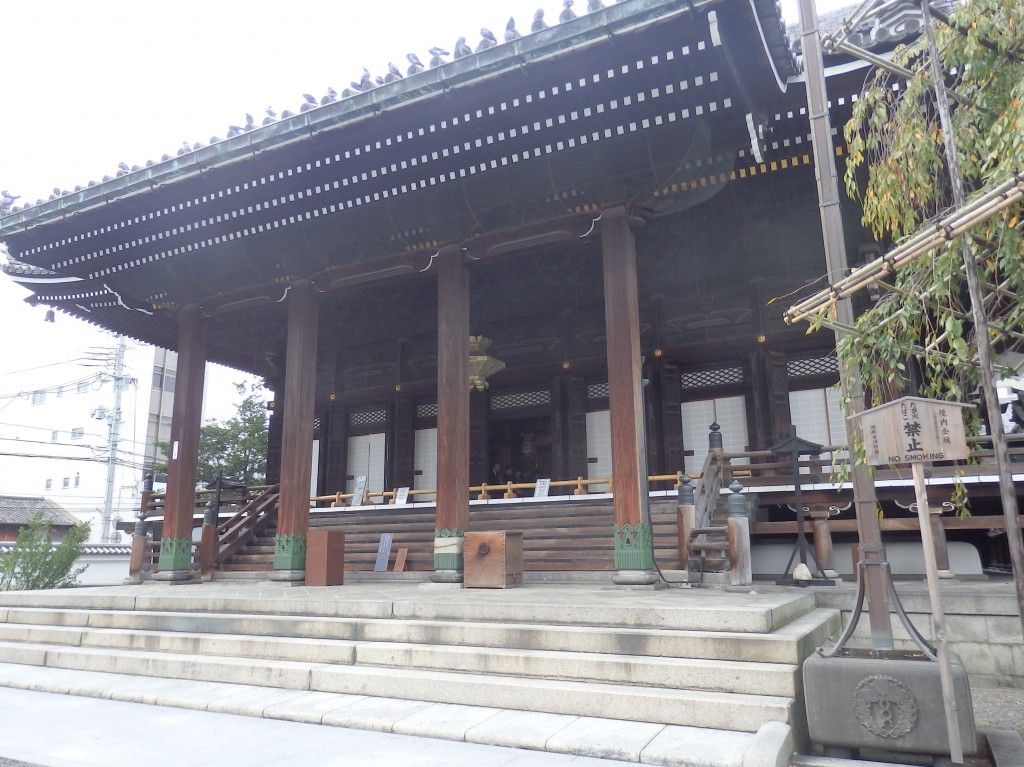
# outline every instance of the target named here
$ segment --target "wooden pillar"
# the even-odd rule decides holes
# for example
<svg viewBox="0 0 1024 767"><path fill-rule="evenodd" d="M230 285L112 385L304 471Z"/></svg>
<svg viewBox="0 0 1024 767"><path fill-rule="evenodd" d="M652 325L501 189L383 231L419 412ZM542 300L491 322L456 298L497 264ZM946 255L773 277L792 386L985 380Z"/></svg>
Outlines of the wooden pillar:
<svg viewBox="0 0 1024 767"><path fill-rule="evenodd" d="M946 534L941 515L941 504L930 508L929 520L932 530L932 537L938 575L939 578L950 579L955 577L950 567Z"/></svg>
<svg viewBox="0 0 1024 767"><path fill-rule="evenodd" d="M823 578L834 579L839 577L835 568L833 542L830 529L828 524L829 510L810 508L809 515L812 521L812 535L815 557L818 567ZM804 531L799 531L802 536Z"/></svg>
<svg viewBox="0 0 1024 767"><path fill-rule="evenodd" d="M552 382L552 401L553 477L559 480L572 480L587 474L586 416L587 408L587 390L585 380L579 376L561 375Z"/></svg>
<svg viewBox="0 0 1024 767"><path fill-rule="evenodd" d="M437 258L438 278L438 345L437 496L434 559L435 570L431 577L435 582L463 582L463 545L469 517L469 388L468 369L470 320L468 271L462 261L460 249L454 245L441 249Z"/></svg>
<svg viewBox="0 0 1024 767"><path fill-rule="evenodd" d="M600 221L602 245L612 450L615 530L615 574L612 582L624 585L654 584L659 578L653 571L653 545L650 524L644 420L644 408L640 364L641 353L640 344L635 242L623 206L604 210Z"/></svg>
<svg viewBox="0 0 1024 767"><path fill-rule="evenodd" d="M491 464L488 459L489 447L489 395L487 391L471 390L469 396L469 485L480 485L488 479Z"/></svg>
<svg viewBox="0 0 1024 767"><path fill-rule="evenodd" d="M291 284L288 295L288 322L285 367L285 381L278 530L275 545L274 568L270 579L284 581L303 580L304 576L308 526L312 452L318 322L318 307L309 281L301 280Z"/></svg>
<svg viewBox="0 0 1024 767"><path fill-rule="evenodd" d="M280 482L282 435L283 401L283 395L276 389L274 396L274 406L269 415L266 480L267 484L276 484Z"/></svg>
<svg viewBox="0 0 1024 767"><path fill-rule="evenodd" d="M414 401L410 397L399 395L394 398L392 405L392 417L390 421L390 441L386 477L386 486L395 488L400 487L412 487L414 483L415 431L416 410Z"/></svg>
<svg viewBox="0 0 1024 767"><path fill-rule="evenodd" d="M191 577L191 553L192 533L195 510L195 490L205 371L207 339L207 327L197 308L188 306L179 316L179 335L176 391L173 406L168 465L168 480L163 528L161 540L158 579L163 580L184 580Z"/></svg>
<svg viewBox="0 0 1024 767"><path fill-rule="evenodd" d="M685 469L685 456L683 442L681 412L682 390L680 372L678 365L661 363L658 368L658 373L661 397L661 408L658 414L662 424L662 430L664 465L660 468L660 473L671 473Z"/></svg>
<svg viewBox="0 0 1024 767"><path fill-rule="evenodd" d="M749 367L745 382L746 386L745 397L747 408L748 432L751 449L764 450L789 438L792 419L789 401L787 359L785 354L761 348L750 352L748 359Z"/></svg>
<svg viewBox="0 0 1024 767"><path fill-rule="evenodd" d="M678 366L666 364L658 357L649 360L648 374L649 378L645 396L646 410L648 468L651 474L667 474L684 469L681 414L681 382Z"/></svg>
<svg viewBox="0 0 1024 767"><path fill-rule="evenodd" d="M332 402L328 417L328 430L326 440L327 460L326 475L324 488L326 494L344 492L346 487L347 466L348 428L348 409L343 405Z"/></svg>

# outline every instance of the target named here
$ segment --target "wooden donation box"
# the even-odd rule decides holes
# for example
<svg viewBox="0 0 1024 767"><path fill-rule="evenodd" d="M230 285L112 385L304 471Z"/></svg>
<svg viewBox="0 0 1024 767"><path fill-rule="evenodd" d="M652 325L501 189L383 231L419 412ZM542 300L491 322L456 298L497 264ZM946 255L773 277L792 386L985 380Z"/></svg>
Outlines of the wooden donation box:
<svg viewBox="0 0 1024 767"><path fill-rule="evenodd" d="M464 541L464 586L479 588L505 588L518 585L523 582L523 566L522 561L523 541L522 532L495 531L497 532L467 532Z"/></svg>
<svg viewBox="0 0 1024 767"><path fill-rule="evenodd" d="M343 584L344 572L345 532L341 529L313 529L308 532L306 557L305 586L335 586Z"/></svg>

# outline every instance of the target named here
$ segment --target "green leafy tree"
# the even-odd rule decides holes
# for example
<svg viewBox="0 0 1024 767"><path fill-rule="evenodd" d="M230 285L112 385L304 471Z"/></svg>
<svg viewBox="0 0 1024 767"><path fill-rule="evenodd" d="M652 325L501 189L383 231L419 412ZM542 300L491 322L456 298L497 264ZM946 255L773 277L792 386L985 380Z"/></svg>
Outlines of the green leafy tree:
<svg viewBox="0 0 1024 767"><path fill-rule="evenodd" d="M225 421L209 420L201 427L197 469L197 484L207 485L214 482L221 470L224 477L240 481L247 485L259 485L265 481L268 429L265 399L259 386L236 383L237 392L242 398L237 407L235 415ZM153 465L156 471L166 471L166 463L158 463ZM166 455L168 443L157 443L158 448Z"/></svg>
<svg viewBox="0 0 1024 767"><path fill-rule="evenodd" d="M79 546L89 538L90 526L87 522L70 528L62 541L54 547L52 531L41 511L35 514L26 526L21 529L12 550L0 559L0 591L59 588L73 585L88 566L73 567L80 554Z"/></svg>
<svg viewBox="0 0 1024 767"><path fill-rule="evenodd" d="M914 72L909 81L878 69L867 83L845 132L850 151L846 174L846 188L863 206L863 223L885 247L920 230L929 221L952 209L952 192L924 37L914 44L896 49L893 62ZM891 277L890 291L856 320L857 332L838 341L842 357L858 363L873 403L889 400L912 380L924 396L955 400L967 398L978 387L977 344L963 268L963 241L959 236L943 247L918 257ZM936 35L948 88L954 92L953 128L965 190L970 197L1024 169L1024 4L1018 0L972 0L958 5L949 25L937 24ZM1022 207L1019 203L969 230L969 240L978 260L994 352L1020 350L1024 336L1024 265L1021 224Z"/></svg>

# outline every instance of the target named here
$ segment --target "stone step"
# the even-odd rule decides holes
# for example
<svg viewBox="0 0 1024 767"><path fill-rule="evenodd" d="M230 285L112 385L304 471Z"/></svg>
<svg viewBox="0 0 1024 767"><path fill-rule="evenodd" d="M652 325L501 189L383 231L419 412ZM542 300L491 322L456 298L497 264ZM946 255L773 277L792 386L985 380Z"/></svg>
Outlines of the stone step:
<svg viewBox="0 0 1024 767"><path fill-rule="evenodd" d="M67 646L267 659L348 665L363 665L560 680L572 680L612 684L771 695L793 697L796 693L796 665L680 658L648 657L594 653L475 647L448 647L396 642L385 642L186 633L179 631L154 631L86 628L8 623L0 625L0 643L16 642Z"/></svg>
<svg viewBox="0 0 1024 767"><path fill-rule="evenodd" d="M674 767L738 767L742 764L771 765L783 764L791 749L790 741L778 737L778 724L767 723L757 734L605 719L444 704L208 682L164 679L0 663L0 685L21 689L274 719L379 731L589 757L587 764L598 758Z"/></svg>
<svg viewBox="0 0 1024 767"><path fill-rule="evenodd" d="M239 582L266 581L268 570L264 569L259 570L235 570L231 571L215 570L211 576L211 580L216 581L235 581Z"/></svg>
<svg viewBox="0 0 1024 767"><path fill-rule="evenodd" d="M329 617L117 609L61 609L37 607L0 607L0 629L5 622L30 627L62 626L83 629L112 629L123 633L144 632L183 632L193 634L213 634L393 643L415 646L497 648L513 651L534 651L592 653L614 656L656 657L798 665L811 651L840 629L838 610L817 608L770 633L757 634L716 631L649 629L620 627L539 625L523 623L455 622L381 617L370 604L366 617Z"/></svg>
<svg viewBox="0 0 1024 767"><path fill-rule="evenodd" d="M220 572L231 572L233 571L266 573L273 569L273 563L272 559L262 559L238 562L229 562L219 566Z"/></svg>
<svg viewBox="0 0 1024 767"><path fill-rule="evenodd" d="M0 661L57 668L166 678L230 683L475 706L500 705L522 711L643 721L654 723L755 732L768 721L791 724L793 699L784 697L642 687L560 680L535 679L413 669L331 665L283 660L210 656L117 649L72 647L0 641Z"/></svg>
<svg viewBox="0 0 1024 767"><path fill-rule="evenodd" d="M462 589L432 589L433 584L423 584L413 597L370 596L356 599L333 597L330 590L306 590L271 588L266 592L249 589L234 595L216 591L208 593L204 585L197 583L174 588L144 587L137 593L95 591L67 592L57 591L0 593L0 621L5 607L74 607L80 609L210 613L233 613L367 618L486 623L521 623L571 627L604 626L691 631L716 631L745 634L770 634L815 608L815 597L812 593L776 592L745 595L743 603L710 590L686 590L686 598L668 599L653 594L649 601L640 595L624 603L617 598L579 602L556 585L537 584L526 590L493 591Z"/></svg>

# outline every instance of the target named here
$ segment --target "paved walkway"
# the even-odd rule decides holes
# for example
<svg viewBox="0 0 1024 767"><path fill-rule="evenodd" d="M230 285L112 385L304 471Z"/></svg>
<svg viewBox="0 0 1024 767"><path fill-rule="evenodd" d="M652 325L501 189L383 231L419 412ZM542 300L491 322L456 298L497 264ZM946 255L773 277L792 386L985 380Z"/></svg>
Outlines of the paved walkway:
<svg viewBox="0 0 1024 767"><path fill-rule="evenodd" d="M422 767L618 767L637 763L523 750L386 733L157 706L0 688L0 755L26 763L51 767L137 767L141 762L150 767L178 767L191 764L212 764L222 767L278 767L285 764L356 767L380 767L384 765L412 765Z"/></svg>

